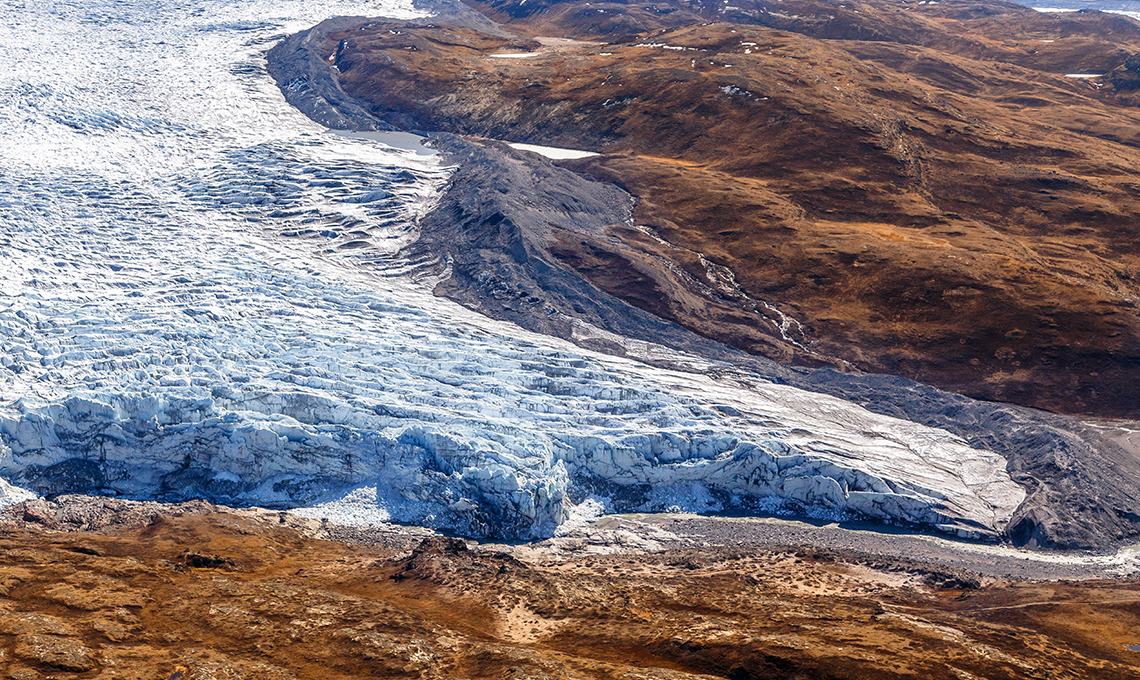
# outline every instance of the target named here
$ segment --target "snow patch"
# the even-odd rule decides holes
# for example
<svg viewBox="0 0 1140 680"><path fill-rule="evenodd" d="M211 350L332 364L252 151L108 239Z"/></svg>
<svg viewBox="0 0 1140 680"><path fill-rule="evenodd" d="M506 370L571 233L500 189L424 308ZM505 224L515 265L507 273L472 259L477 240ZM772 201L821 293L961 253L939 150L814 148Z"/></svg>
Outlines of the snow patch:
<svg viewBox="0 0 1140 680"><path fill-rule="evenodd" d="M585 158L600 155L598 153L587 151L552 147L521 143L507 143L510 147L539 154L547 158L560 160Z"/></svg>

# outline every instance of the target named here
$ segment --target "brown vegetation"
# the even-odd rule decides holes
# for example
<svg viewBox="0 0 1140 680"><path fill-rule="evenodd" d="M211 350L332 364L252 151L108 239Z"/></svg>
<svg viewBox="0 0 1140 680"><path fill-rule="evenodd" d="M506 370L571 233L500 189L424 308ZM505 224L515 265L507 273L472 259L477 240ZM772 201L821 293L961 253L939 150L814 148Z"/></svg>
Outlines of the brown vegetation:
<svg viewBox="0 0 1140 680"><path fill-rule="evenodd" d="M653 4L506 1L474 4L518 37L493 37L465 29L370 23L329 37L343 89L395 125L598 151L602 156L562 164L622 186L639 198L635 228L615 224L606 238L555 240L549 250L605 291L711 338L786 362L844 367L902 375L967 394L1072 413L1135 416L1140 408L1140 321L1136 311L1140 255L1134 229L1140 210L1140 109L1134 109L1140 65L1140 25L1116 14L1044 15L1008 3L948 0L931 6L905 2L740 1L723 11L677 0ZM1093 81L1065 77L1071 71L1109 74ZM534 51L534 57L510 60L493 54Z"/></svg>
<svg viewBox="0 0 1140 680"><path fill-rule="evenodd" d="M391 537L388 548L354 546L306 537L295 526L199 510L153 515L143 527L113 523L98 533L51 533L10 525L0 537L0 675L11 678L133 678L153 680L328 678L819 678L1139 678L1138 657L1127 645L1140 642L1140 586L1135 582L997 582L903 561L813 550L712 548L635 556L518 559L491 546L470 548L459 539L430 538L418 546L416 536Z"/></svg>

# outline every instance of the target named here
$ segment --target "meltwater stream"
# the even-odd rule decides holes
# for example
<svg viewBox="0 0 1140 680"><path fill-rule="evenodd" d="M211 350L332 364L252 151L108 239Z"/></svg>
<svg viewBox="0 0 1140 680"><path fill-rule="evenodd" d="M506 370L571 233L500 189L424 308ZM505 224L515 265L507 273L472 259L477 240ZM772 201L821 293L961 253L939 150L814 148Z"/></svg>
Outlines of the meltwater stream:
<svg viewBox="0 0 1140 680"><path fill-rule="evenodd" d="M4 0L0 5L0 43L9 64L0 76L0 463L6 502L34 493L83 492L169 500L202 497L221 502L320 507L343 522L392 518L474 534L519 537L550 536L580 509L715 509L732 506L850 513L983 533L999 530L1025 495L1007 476L1002 457L972 448L948 433L871 413L847 402L730 372L670 371L598 354L476 315L404 279L394 253L415 236L416 217L428 209L450 173L438 158L326 132L288 106L264 70L264 51L282 36L341 13L413 16L410 5L310 0L165 2L161 0Z"/></svg>

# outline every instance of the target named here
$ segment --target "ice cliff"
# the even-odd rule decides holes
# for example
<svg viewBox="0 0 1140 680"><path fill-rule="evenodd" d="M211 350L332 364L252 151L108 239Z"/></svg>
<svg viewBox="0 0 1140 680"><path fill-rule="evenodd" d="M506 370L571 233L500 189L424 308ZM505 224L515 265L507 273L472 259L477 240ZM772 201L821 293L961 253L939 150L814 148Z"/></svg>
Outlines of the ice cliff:
<svg viewBox="0 0 1140 680"><path fill-rule="evenodd" d="M24 395L0 408L0 475L43 494L74 491L172 500L197 496L228 503L295 506L327 501L359 486L376 487L375 508L393 519L479 535L526 538L553 534L577 501L600 498L611 510L793 508L864 516L979 534L999 532L1025 494L1005 473L1004 458L969 446L950 433L869 412L840 399L778 384L674 352L691 370L672 370L590 352L489 319L399 284L385 292L294 270L257 281L216 274L211 284L163 282L179 290L177 306L129 311L112 303L60 318L62 300L7 299L0 307L8 390ZM49 376L77 387L38 397L34 384ZM204 302L226 289L225 307L206 314ZM41 314L50 302L57 315Z"/></svg>

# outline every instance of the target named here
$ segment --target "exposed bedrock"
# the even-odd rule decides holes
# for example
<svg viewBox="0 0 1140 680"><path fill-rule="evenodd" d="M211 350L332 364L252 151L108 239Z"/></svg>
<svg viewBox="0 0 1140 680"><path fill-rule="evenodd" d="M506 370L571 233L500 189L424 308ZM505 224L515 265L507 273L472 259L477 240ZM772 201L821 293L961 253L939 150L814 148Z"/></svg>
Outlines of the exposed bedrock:
<svg viewBox="0 0 1140 680"><path fill-rule="evenodd" d="M1061 548L1107 548L1140 536L1136 499L1140 497L1140 461L1134 451L1078 419L959 396L901 378L788 368L730 349L647 314L654 303L650 295L635 308L602 291L583 268L567 262L565 243L591 247L602 259L629 252L629 243L614 236L629 227L629 197L608 184L591 181L532 155L518 153L497 143L439 135L435 143L457 167L448 191L423 222L420 239L407 253L440 278L437 291L481 312L617 354L628 353L629 343L606 332L669 346L738 365L780 382L834 395L873 411L943 429L962 437L972 447L1001 454L1011 478L1026 491L1025 501L1014 511L1003 533L1016 543ZM650 474L636 482L614 476L608 466L571 471L570 496L589 490L608 493L626 508L640 507L660 482ZM835 490L828 481L784 485L784 498L803 492L813 505L827 506ZM298 61L280 46L269 54L282 87L300 75L282 65ZM768 343L776 350L796 350L796 337L769 330ZM309 71L305 77L337 82L334 68ZM696 278L681 267L662 266L663 276ZM912 521L926 511L898 509L894 517ZM294 38L282 45L293 51L312 48ZM323 25L312 30L327 35L335 28ZM707 487L733 495L726 487L706 483ZM640 275L626 260L629 275ZM851 498L849 482L842 495ZM774 310L762 310L779 319Z"/></svg>
<svg viewBox="0 0 1140 680"><path fill-rule="evenodd" d="M362 17L342 16L327 20L310 30L287 37L272 50L273 55L268 64L269 73L278 82L287 101L318 123L334 129L373 131L378 130L394 130L394 126L371 115L365 105L344 92L336 78L327 77L330 55L319 53L330 34L360 25L366 19ZM484 34L503 34L499 27L483 15L467 7L457 0L431 0L431 10L436 21L477 31ZM403 23L398 20L390 20L394 23Z"/></svg>

